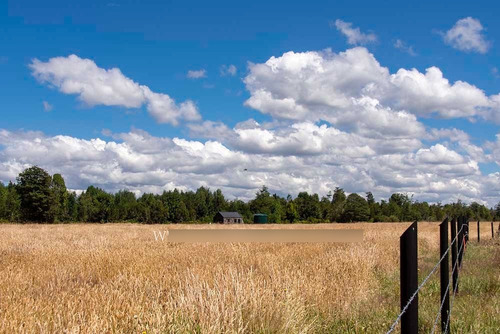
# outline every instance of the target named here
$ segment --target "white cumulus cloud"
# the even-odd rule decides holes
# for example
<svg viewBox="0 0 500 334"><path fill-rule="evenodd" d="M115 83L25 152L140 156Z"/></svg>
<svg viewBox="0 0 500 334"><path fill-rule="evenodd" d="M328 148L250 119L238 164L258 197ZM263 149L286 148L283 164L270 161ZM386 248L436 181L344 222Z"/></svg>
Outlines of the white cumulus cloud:
<svg viewBox="0 0 500 334"><path fill-rule="evenodd" d="M483 54L489 50L491 43L486 38L483 33L484 28L483 27L479 20L471 17L467 17L457 21L454 26L443 35L445 43L459 50L469 52L475 52Z"/></svg>
<svg viewBox="0 0 500 334"><path fill-rule="evenodd" d="M144 131L135 129L127 133L112 134L112 141L100 138L84 139L68 136L50 136L37 132L0 130L0 181L7 182L14 179L21 170L35 163L53 173L61 173L65 178L69 188L79 190L85 189L91 184L99 186L109 191L128 189L135 192L161 192L175 187L186 190L206 186L213 188L221 188L229 198L252 199L256 190L263 185L285 196L289 193L295 195L301 191L315 192L324 195L337 186L343 187L346 191L362 193L370 190L378 197L386 198L394 192L407 192L415 195L415 199L445 202L459 197L463 200L485 200L492 205L498 201L498 182L500 173L482 175L475 160L468 155L451 149L440 143L424 148L421 143L399 147L399 151L388 151L384 148L392 145L390 140L364 137L328 126L309 123L296 123L289 127L264 128L256 122L248 122L234 128L232 136L223 142L216 140L203 141L153 136ZM492 150L498 145L492 142Z"/></svg>
<svg viewBox="0 0 500 334"><path fill-rule="evenodd" d="M83 59L75 55L71 55L67 57L54 57L45 62L35 59L29 65L35 78L41 82L57 88L63 93L78 95L79 99L90 106L101 105L131 108L138 108L147 103L147 109L154 118L160 123L168 123L176 125L183 119L190 121L202 119L194 102L187 100L179 105L167 94L152 92L147 86L138 84L124 75L118 68L105 69L98 67L91 59Z"/></svg>
<svg viewBox="0 0 500 334"><path fill-rule="evenodd" d="M416 116L449 118L464 117L481 117L498 121L500 99L494 96L488 97L480 88L463 81L449 82L438 67L430 67L423 73L415 69L400 69L392 75L387 68L382 66L366 48L357 47L336 54L330 50L301 52L288 52L279 57L272 57L263 63L249 65L249 73L244 80L251 97L244 104L278 119L318 121L322 120L336 124L348 125L362 131L396 131L404 123L411 130L419 127Z"/></svg>

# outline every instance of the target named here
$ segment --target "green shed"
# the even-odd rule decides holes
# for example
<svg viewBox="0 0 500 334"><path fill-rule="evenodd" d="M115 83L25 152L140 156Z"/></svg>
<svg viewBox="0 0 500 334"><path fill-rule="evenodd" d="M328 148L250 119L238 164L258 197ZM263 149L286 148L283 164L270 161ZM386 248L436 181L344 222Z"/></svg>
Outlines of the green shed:
<svg viewBox="0 0 500 334"><path fill-rule="evenodd" d="M264 224L268 223L268 216L265 214L254 214L254 223L257 224Z"/></svg>

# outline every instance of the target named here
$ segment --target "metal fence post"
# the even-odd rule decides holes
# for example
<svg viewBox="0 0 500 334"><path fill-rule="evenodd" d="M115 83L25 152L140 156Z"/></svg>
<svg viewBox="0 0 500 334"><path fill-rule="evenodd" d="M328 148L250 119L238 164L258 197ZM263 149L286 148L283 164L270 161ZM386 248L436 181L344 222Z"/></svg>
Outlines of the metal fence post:
<svg viewBox="0 0 500 334"><path fill-rule="evenodd" d="M491 229L492 239L494 239L494 224L495 223L491 222Z"/></svg>
<svg viewBox="0 0 500 334"><path fill-rule="evenodd" d="M469 219L464 217L464 218L466 225L466 234L465 232L466 244L467 244L469 240L469 233L470 231L469 226L470 228L469 223L470 223Z"/></svg>
<svg viewBox="0 0 500 334"><path fill-rule="evenodd" d="M480 241L480 222L478 219L477 224L477 235L478 233L477 237L479 243Z"/></svg>
<svg viewBox="0 0 500 334"><path fill-rule="evenodd" d="M451 238L452 242L451 246L452 252L452 267L453 289L454 293L458 288L457 284L458 280L458 268L453 268L453 267L457 261L457 246L458 242L457 231L457 219L453 218L451 222Z"/></svg>
<svg viewBox="0 0 500 334"><path fill-rule="evenodd" d="M466 217L460 216L458 219L458 227L457 225L458 231L457 248L459 252L458 253L458 268L461 268L463 254L464 248L464 232L465 228L464 223L464 218ZM458 285L457 287L457 292L458 290Z"/></svg>
<svg viewBox="0 0 500 334"><path fill-rule="evenodd" d="M446 331L449 315L450 308L449 293L449 256L447 252L448 250L448 218L444 218L446 219L440 224L440 257L442 260L440 266L440 277L441 299L441 303L442 307L441 312L441 325L442 333L445 333Z"/></svg>
<svg viewBox="0 0 500 334"><path fill-rule="evenodd" d="M416 291L418 287L418 274L417 251L417 223L416 221L400 236L400 295L401 311L406 305L412 296ZM406 312L402 315L401 322L401 332L405 334L418 334L418 293L409 305Z"/></svg>

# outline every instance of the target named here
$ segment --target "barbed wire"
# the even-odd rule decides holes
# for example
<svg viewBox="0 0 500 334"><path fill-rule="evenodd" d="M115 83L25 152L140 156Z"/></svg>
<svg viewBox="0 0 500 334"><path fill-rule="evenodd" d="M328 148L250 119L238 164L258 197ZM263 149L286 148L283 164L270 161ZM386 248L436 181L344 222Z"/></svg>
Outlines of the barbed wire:
<svg viewBox="0 0 500 334"><path fill-rule="evenodd" d="M431 332L431 334L433 334L435 331L436 326L446 298L444 298L438 311ZM454 273L459 261L458 262L459 259L457 255L457 259L456 259L452 269L452 274ZM453 281L449 281L445 292L445 296L448 293L450 285ZM448 324L451 314L451 304L450 306L450 310L447 318L447 322ZM461 243L461 247L458 253L459 255L463 248L463 243ZM444 332L445 334L446 332L446 328ZM452 243L453 244L454 240Z"/></svg>
<svg viewBox="0 0 500 334"><path fill-rule="evenodd" d="M399 322L411 303L418 294L419 290L423 287L428 280L436 270L446 255L457 238L459 234L464 228L465 224L463 224L457 233L454 239L441 258L431 271L420 284L417 288L404 307L386 334L389 334L393 332Z"/></svg>

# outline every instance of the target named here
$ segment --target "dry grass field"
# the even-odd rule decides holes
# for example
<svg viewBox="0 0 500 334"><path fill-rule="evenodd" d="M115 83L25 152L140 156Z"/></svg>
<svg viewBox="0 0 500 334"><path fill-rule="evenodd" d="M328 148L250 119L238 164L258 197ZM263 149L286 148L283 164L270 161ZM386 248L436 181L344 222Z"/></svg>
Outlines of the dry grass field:
<svg viewBox="0 0 500 334"><path fill-rule="evenodd" d="M364 242L348 244L177 244L155 241L153 231L180 228L228 228L228 226L202 225L79 224L63 225L26 225L0 224L0 333L379 333L387 330L399 311L399 237L408 225L403 223L369 223L365 224L348 224L236 226L230 228L364 228ZM498 333L500 325L500 242L491 240L490 224L482 227L482 241L477 245L475 225L471 225L471 239L465 255L459 294L453 305L452 316L452 332L467 333ZM439 258L438 223L419 223L419 274L422 280ZM429 332L439 305L439 271L419 295L421 332Z"/></svg>

